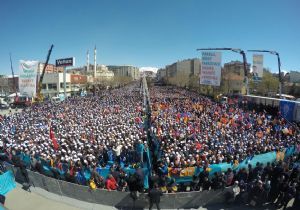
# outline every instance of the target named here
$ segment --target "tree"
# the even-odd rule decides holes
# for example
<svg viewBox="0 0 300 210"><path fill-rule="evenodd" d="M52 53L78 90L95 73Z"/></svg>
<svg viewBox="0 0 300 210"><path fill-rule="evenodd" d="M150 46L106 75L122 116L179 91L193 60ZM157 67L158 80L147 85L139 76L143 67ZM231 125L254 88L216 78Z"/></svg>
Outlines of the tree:
<svg viewBox="0 0 300 210"><path fill-rule="evenodd" d="M278 78L274 77L271 72L267 71L269 70L264 70L264 74L263 75L262 80L257 86L257 88L258 92L264 95L268 95L269 93L273 92L277 93L278 91L279 83Z"/></svg>
<svg viewBox="0 0 300 210"><path fill-rule="evenodd" d="M194 89L195 90L199 89L200 83L199 77L194 75L192 76L191 76L189 81L189 85L188 85L190 89Z"/></svg>

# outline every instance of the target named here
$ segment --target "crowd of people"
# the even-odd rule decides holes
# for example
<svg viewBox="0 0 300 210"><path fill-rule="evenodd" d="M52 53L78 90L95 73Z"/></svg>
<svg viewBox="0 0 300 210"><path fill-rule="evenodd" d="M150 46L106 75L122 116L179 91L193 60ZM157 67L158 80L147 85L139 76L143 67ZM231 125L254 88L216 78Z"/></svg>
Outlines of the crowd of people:
<svg viewBox="0 0 300 210"><path fill-rule="evenodd" d="M7 153L10 160L21 153L30 156L32 168L39 171L43 170L42 164L46 164L58 170L58 172L65 172L70 179L76 179L76 174L86 168L93 172L98 167L107 167L108 164L113 165L113 163L123 164L124 167L135 166L143 160L143 153L147 148L146 137L143 124L143 109L142 98L137 85L132 85L121 89L116 89L100 92L95 96L81 97L71 97L64 101L59 103L51 102L46 102L42 104L37 104L19 113L8 115L0 116L0 147L2 154Z"/></svg>
<svg viewBox="0 0 300 210"><path fill-rule="evenodd" d="M254 155L275 151L282 151L287 147L299 145L300 135L296 128L280 117L271 115L265 112L248 111L236 103L231 104L215 102L214 100L180 88L154 87L150 88L150 101L151 113L147 113L143 103L143 98L137 84L120 89L106 90L93 96L79 97L71 97L61 103L47 102L35 105L18 114L0 116L0 147L1 159L11 162L16 165L21 165L19 158L21 153L30 157L30 168L43 173L43 164L49 164L55 177L60 178L60 172L64 173L64 179L82 184L88 184L93 188L105 188L109 190L134 191L143 191L143 182L144 176L142 168L145 164L145 158L144 154L150 146L158 150L151 155L158 156L150 178L150 188L157 185L165 192L176 192L180 191L216 189L226 186L232 186L240 189L238 194L242 194L243 186L246 185L251 199L256 196L256 192L251 194L252 190L257 190L261 184L265 185L270 184L274 190L277 179L295 187L299 186L299 171L293 172L298 178L298 185L293 185L295 176L286 174L286 167L294 164L289 163L284 165L268 165L264 167L259 164L254 168L242 169L237 172L231 169L224 174L215 174L209 177L207 169L211 164L226 163L237 164ZM183 169L187 167L196 167L204 169L200 174L195 174L191 183L178 185L170 173L170 168ZM111 171L106 179L100 175L98 169L108 167ZM136 172L130 176L124 171L126 167L136 168ZM88 179L82 179L87 168L91 173ZM146 117L150 117L150 126L149 131L145 125ZM284 204L284 197L280 197L280 202ZM281 172L276 172L278 167L282 168ZM149 140L148 131L153 139Z"/></svg>
<svg viewBox="0 0 300 210"><path fill-rule="evenodd" d="M188 91L183 89L154 87L150 91L152 106L152 118L151 129L157 138L161 149L161 158L168 166L177 167L195 166L197 165L204 166L226 162L238 163L251 156L274 151L281 151L288 147L292 146L300 142L300 134L295 127L290 125L285 119L262 112L257 113L255 110L248 111L242 108L236 103L231 104L215 102L209 98L203 97L196 93Z"/></svg>

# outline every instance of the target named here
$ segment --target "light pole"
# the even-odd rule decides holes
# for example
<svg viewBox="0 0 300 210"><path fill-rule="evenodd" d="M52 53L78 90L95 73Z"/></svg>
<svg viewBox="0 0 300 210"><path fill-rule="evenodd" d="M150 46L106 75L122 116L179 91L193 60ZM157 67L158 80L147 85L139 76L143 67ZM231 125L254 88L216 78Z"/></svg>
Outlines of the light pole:
<svg viewBox="0 0 300 210"><path fill-rule="evenodd" d="M249 94L248 79L247 62L246 55L244 51L240 49L236 48L199 48L201 49L197 49L197 51L208 50L227 50L235 52L241 54L243 58L243 62L244 72L246 88L246 95L248 95Z"/></svg>
<svg viewBox="0 0 300 210"><path fill-rule="evenodd" d="M247 50L250 52L267 52L269 53L277 56L278 64L279 80L279 96L281 99L282 95L282 84L281 69L281 63L279 53L275 51L265 50Z"/></svg>

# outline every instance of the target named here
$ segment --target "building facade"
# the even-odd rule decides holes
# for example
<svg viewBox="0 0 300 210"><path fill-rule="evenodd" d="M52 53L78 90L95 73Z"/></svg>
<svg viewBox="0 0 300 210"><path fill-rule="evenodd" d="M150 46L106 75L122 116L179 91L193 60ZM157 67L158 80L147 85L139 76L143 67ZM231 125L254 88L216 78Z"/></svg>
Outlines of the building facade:
<svg viewBox="0 0 300 210"><path fill-rule="evenodd" d="M46 66L45 73L63 73L64 69L64 67L56 67L56 66L52 64L49 64ZM41 61L38 65L38 68L37 73L40 74L41 74L45 65L45 63L41 63Z"/></svg>
<svg viewBox="0 0 300 210"><path fill-rule="evenodd" d="M156 77L156 73L152 71L144 71L140 72L140 77L145 77L143 76L147 77L154 78Z"/></svg>
<svg viewBox="0 0 300 210"><path fill-rule="evenodd" d="M140 74L139 69L140 68L128 65L118 66L114 65L111 65L107 66L109 71L112 71L116 77L129 77L133 80L136 80L140 78Z"/></svg>
<svg viewBox="0 0 300 210"><path fill-rule="evenodd" d="M49 97L50 98L56 96L60 94L64 94L64 88L63 73L49 73L44 75L44 78L42 84L42 93L45 97ZM66 73L66 90L67 96L70 96L76 94L80 94L78 93L85 89L87 82L88 79L86 75L82 75Z"/></svg>
<svg viewBox="0 0 300 210"><path fill-rule="evenodd" d="M166 69L162 68L163 69L158 69L157 74L156 75L158 80L160 81L166 78Z"/></svg>
<svg viewBox="0 0 300 210"><path fill-rule="evenodd" d="M289 82L294 83L300 83L300 72L298 71L290 71L289 76Z"/></svg>
<svg viewBox="0 0 300 210"><path fill-rule="evenodd" d="M246 87L244 82L245 78L244 66L242 62L238 61L231 61L233 62L226 63L224 64L224 68L222 70L222 82L221 80L222 92L225 94L246 94ZM249 75L250 69L250 64L247 64L247 71Z"/></svg>
<svg viewBox="0 0 300 210"><path fill-rule="evenodd" d="M2 75L4 76L0 77L0 91L1 95L8 95L14 93L16 91L18 91L19 85L19 80L18 75L15 75L14 77L11 75L6 76Z"/></svg>
<svg viewBox="0 0 300 210"><path fill-rule="evenodd" d="M168 83L173 85L182 86L180 87L189 86L190 84L190 80L193 78L199 78L200 71L201 67L201 63L200 59L196 58L192 59L188 59L176 62L170 65L166 65L165 72L162 69L159 74L161 74L160 77L163 78L165 76Z"/></svg>

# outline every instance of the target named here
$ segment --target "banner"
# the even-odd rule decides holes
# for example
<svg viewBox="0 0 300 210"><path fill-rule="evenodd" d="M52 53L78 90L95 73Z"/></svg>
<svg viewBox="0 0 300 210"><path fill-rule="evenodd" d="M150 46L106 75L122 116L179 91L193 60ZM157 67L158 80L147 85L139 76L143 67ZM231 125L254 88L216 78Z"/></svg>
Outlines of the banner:
<svg viewBox="0 0 300 210"><path fill-rule="evenodd" d="M295 102L289 101L280 101L280 112L283 117L289 121L292 121L294 116L294 114Z"/></svg>
<svg viewBox="0 0 300 210"><path fill-rule="evenodd" d="M253 79L256 80L261 80L263 76L263 55L254 54L253 57Z"/></svg>
<svg viewBox="0 0 300 210"><path fill-rule="evenodd" d="M200 84L206 85L219 86L220 86L221 76L221 52L204 51L203 53L202 51L202 60L201 67L200 80Z"/></svg>
<svg viewBox="0 0 300 210"><path fill-rule="evenodd" d="M20 94L32 97L35 97L36 93L36 83L37 75L38 61L27 61L21 60L20 63L19 85Z"/></svg>

